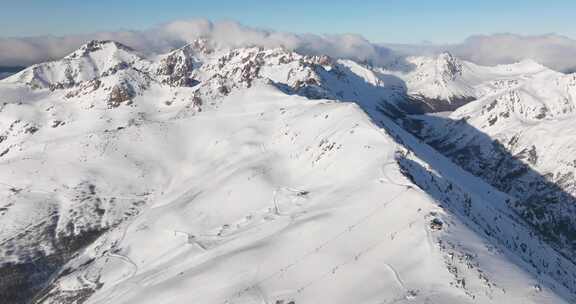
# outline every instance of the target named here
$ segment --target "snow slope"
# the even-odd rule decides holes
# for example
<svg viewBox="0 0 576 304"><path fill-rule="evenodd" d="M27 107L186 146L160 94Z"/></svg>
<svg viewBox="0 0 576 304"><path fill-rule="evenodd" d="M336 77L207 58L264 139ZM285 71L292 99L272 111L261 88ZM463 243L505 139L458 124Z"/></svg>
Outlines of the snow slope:
<svg viewBox="0 0 576 304"><path fill-rule="evenodd" d="M153 194L154 198L138 217L105 234L65 267L75 269L93 259L86 268L60 278L53 285L52 293L80 290L90 281L104 284L85 303L180 303L185 300L206 303L253 303L282 301L300 303L351 303L410 302L471 303L481 299L486 303L563 302L546 288L542 289L531 275L501 253L491 252L485 242L402 176L395 161L396 145L392 139L373 125L368 117L353 104L324 101L313 102L299 97L287 96L271 87L257 87L228 96L218 111L176 121L167 120L163 128L147 127L126 132L153 134L155 146L172 146L170 150L159 156L166 167L161 171L174 173ZM474 256L474 265L466 266L465 249L454 248L458 262L449 261L438 242L440 238L453 238ZM429 223L439 217L451 227L446 233L432 230ZM494 265L506 264L506 276ZM449 271L455 266L460 272L457 277ZM58 303L60 297L54 296L48 303ZM141 158L142 153L131 153L132 157Z"/></svg>
<svg viewBox="0 0 576 304"><path fill-rule="evenodd" d="M443 152L469 171L481 177L499 189L508 193L518 199L519 203L512 206L566 256L576 262L576 204L576 184L573 157L575 149L573 120L576 98L576 76L547 71L517 86L484 97L457 110L445 119L436 117L424 116L416 117L420 129L418 135Z"/></svg>
<svg viewBox="0 0 576 304"><path fill-rule="evenodd" d="M280 49L212 50L200 41L150 61L113 42L92 42L62 60L33 67L0 82L0 166L7 168L0 171L0 275L0 294L7 303L238 303L570 303L573 299L575 266L532 234L532 229L501 202L509 197L490 186L467 187L479 183L426 145L416 140L379 112L384 105L401 106L412 87L405 73L397 74L347 60L302 55ZM530 67L510 72L511 67L497 67L499 77L529 78ZM546 271L529 263L530 257L559 261ZM473 212L465 213L467 194L475 201ZM513 244L531 253L520 252Z"/></svg>

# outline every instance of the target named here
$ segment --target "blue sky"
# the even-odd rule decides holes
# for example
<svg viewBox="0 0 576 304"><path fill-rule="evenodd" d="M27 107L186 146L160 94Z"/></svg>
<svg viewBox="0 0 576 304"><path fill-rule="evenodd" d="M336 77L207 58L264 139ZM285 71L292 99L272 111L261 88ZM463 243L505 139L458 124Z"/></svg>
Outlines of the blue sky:
<svg viewBox="0 0 576 304"><path fill-rule="evenodd" d="M375 42L419 43L425 41L440 43L457 42L473 34L486 34L506 32L532 35L554 33L576 38L576 1L572 0L473 0L382 0L378 1L366 0L349 1L299 0L270 1L241 0L231 1L212 0L204 1L166 0L158 1L138 0L6 0L0 6L0 37L14 37L52 34L57 35L126 29L144 29L169 21L202 17L213 20L232 19L251 26L298 33L358 33Z"/></svg>

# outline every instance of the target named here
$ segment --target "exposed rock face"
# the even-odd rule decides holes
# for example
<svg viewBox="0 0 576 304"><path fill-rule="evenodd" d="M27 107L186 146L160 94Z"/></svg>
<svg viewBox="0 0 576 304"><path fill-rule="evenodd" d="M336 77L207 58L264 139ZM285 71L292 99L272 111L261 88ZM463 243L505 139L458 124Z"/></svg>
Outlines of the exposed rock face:
<svg viewBox="0 0 576 304"><path fill-rule="evenodd" d="M433 113L440 112L448 112L453 111L475 100L475 97L453 97L450 99L434 99L419 95L410 95L406 97L410 102L405 104L404 108L408 113L415 114Z"/></svg>
<svg viewBox="0 0 576 304"><path fill-rule="evenodd" d="M437 61L438 66L438 70L441 71L441 78L445 83L456 80L457 78L462 76L463 72L463 67L462 62L449 53L444 53L439 55Z"/></svg>
<svg viewBox="0 0 576 304"><path fill-rule="evenodd" d="M115 108L119 107L123 103L129 101L135 97L134 89L130 86L126 85L115 85L112 89L109 95L107 105L108 103L109 108Z"/></svg>
<svg viewBox="0 0 576 304"><path fill-rule="evenodd" d="M183 48L173 52L161 59L156 70L156 74L161 77L161 82L172 86L191 87L199 83L191 77L194 67L194 60L191 53L192 50L188 47Z"/></svg>
<svg viewBox="0 0 576 304"><path fill-rule="evenodd" d="M102 84L102 81L98 79L94 79L94 80L87 81L82 83L75 89L71 90L66 94L66 98L72 98L91 93L99 89Z"/></svg>

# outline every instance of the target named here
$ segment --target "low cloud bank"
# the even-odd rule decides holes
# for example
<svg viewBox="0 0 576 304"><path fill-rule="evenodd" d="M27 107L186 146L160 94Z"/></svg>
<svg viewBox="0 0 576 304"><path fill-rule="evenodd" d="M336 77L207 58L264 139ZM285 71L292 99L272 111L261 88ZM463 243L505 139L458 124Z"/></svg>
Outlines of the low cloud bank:
<svg viewBox="0 0 576 304"><path fill-rule="evenodd" d="M461 44L453 47L454 54L468 60L482 64L494 64L515 62L524 59L532 59L551 68L561 71L572 71L576 70L576 41L566 37L557 35L525 36L509 34L498 34L500 35L482 36L475 36L471 37Z"/></svg>
<svg viewBox="0 0 576 304"><path fill-rule="evenodd" d="M443 51L448 51L459 58L477 63L483 65L492 65L512 63L520 61L524 59L531 59L558 71L565 72L576 72L576 40L563 36L552 34L532 36L509 34L495 34L493 35L483 35L471 36L463 42L458 44L444 45L401 45L383 44L386 46L399 52L410 55L431 54Z"/></svg>
<svg viewBox="0 0 576 304"><path fill-rule="evenodd" d="M72 35L60 37L48 36L20 38L0 38L0 66L25 66L44 61L61 58L88 41L93 39L118 41L148 55L164 52L200 38L208 39L217 46L232 47L260 46L265 48L282 47L308 54L326 54L331 56L371 62L376 65L383 65L392 60L405 55L422 55L448 51L463 59L485 65L491 65L516 62L525 59L532 59L559 71L576 71L576 40L556 35L527 36L508 34L473 36L459 44L445 45L407 45L375 44L356 34L327 35L299 34L266 30L249 27L232 21L213 22L203 19L195 19L184 21L176 21L158 26L148 30L136 31L101 32L82 35Z"/></svg>
<svg viewBox="0 0 576 304"><path fill-rule="evenodd" d="M60 58L73 51L86 42L93 39L118 41L146 54L155 54L179 47L200 38L204 38L219 46L230 47L236 47L259 46L268 48L281 47L309 54L326 54L331 56L372 62L374 64L383 64L391 58L392 54L387 48L372 43L361 36L353 34L329 35L298 34L265 30L248 27L232 21L213 22L202 19L172 22L144 31L128 31L106 32L58 37L49 36L22 38L0 38L0 66L9 66L28 65L48 60Z"/></svg>

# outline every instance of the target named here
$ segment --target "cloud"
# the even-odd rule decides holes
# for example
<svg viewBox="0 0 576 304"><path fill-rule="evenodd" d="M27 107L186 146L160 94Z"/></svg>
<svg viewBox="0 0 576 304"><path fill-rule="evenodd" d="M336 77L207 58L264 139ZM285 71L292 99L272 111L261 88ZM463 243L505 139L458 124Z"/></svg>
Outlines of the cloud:
<svg viewBox="0 0 576 304"><path fill-rule="evenodd" d="M0 38L0 66L28 65L48 60L61 58L86 42L94 39L119 41L147 55L162 53L200 38L207 39L216 46L233 47L259 46L267 48L282 47L308 54L324 54L336 57L370 62L377 65L381 65L405 55L418 55L433 54L443 51L449 51L460 58L484 65L491 65L516 62L525 59L532 59L559 71L576 71L576 40L554 34L535 36L526 36L510 34L481 35L473 36L458 44L444 45L427 44L417 45L401 45L375 44L356 34L327 35L301 34L273 31L249 27L233 21L222 21L214 22L203 19L194 19L170 22L144 31L129 31L101 32L82 35L72 35L60 37L48 36L24 38Z"/></svg>
<svg viewBox="0 0 576 304"><path fill-rule="evenodd" d="M515 62L524 59L532 59L551 68L561 71L576 70L576 41L563 36L556 35L526 36L507 34L499 34L488 36L475 36L471 37L461 44L453 47L454 54L480 64L495 64Z"/></svg>
<svg viewBox="0 0 576 304"><path fill-rule="evenodd" d="M393 54L384 47L373 44L359 35L352 34L328 35L298 34L265 30L248 27L233 21L212 22L204 19L191 20L171 22L145 31L130 31L104 32L81 35L73 35L61 37L48 36L24 38L0 38L0 66L28 65L48 60L60 58L76 49L84 43L93 39L118 41L146 54L153 54L167 51L172 48L176 48L200 38L207 39L217 46L230 47L239 47L256 46L268 48L282 47L308 54L324 54L332 56L371 62L375 64L384 64Z"/></svg>
<svg viewBox="0 0 576 304"><path fill-rule="evenodd" d="M218 46L229 47L241 47L256 46L268 48L282 47L304 53L317 55L324 54L335 57L353 59L363 61L370 61L375 64L382 64L391 59L392 53L387 48L371 43L360 35L352 34L328 35L300 34L263 30L245 26L233 21L212 22L205 20L193 20L189 21L178 21L166 24L160 27L155 31L155 35L161 39L166 39L176 44L188 42L204 37Z"/></svg>
<svg viewBox="0 0 576 304"><path fill-rule="evenodd" d="M483 65L492 65L512 63L520 61L524 59L531 59L551 68L563 72L572 72L576 71L576 41L567 37L553 34L531 36L511 34L496 34L492 35L481 35L471 36L463 42L458 44L444 45L422 44L424 45L385 45L401 53L412 55L437 53L441 51L449 51L454 55L462 59L467 60Z"/></svg>
<svg viewBox="0 0 576 304"><path fill-rule="evenodd" d="M0 66L25 66L36 63L61 58L70 53L88 41L93 39L108 40L116 40L139 49L147 49L152 46L157 50L159 46L154 46L154 41L152 41L142 32L103 32L83 35L73 35L61 37L46 36L19 38L0 38Z"/></svg>

